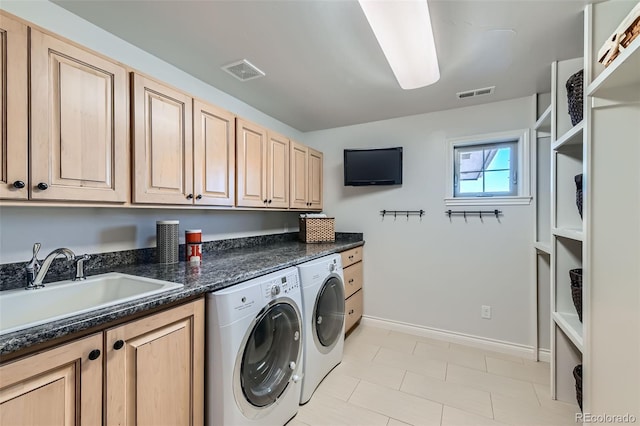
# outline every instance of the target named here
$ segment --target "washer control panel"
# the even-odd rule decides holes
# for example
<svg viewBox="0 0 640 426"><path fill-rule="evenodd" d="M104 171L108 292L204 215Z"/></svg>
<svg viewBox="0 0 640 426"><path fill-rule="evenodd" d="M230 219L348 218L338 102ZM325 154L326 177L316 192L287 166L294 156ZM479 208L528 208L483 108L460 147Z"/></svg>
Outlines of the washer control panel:
<svg viewBox="0 0 640 426"><path fill-rule="evenodd" d="M293 272L285 275L279 276L267 281L262 284L262 289L263 295L266 300L270 300L279 297L287 296L289 294L300 291L300 285L297 272Z"/></svg>

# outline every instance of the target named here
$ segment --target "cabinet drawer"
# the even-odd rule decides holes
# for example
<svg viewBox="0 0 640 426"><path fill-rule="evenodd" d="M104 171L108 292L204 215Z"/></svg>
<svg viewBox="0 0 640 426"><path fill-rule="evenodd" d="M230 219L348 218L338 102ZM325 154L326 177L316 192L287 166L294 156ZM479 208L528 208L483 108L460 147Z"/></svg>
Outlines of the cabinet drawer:
<svg viewBox="0 0 640 426"><path fill-rule="evenodd" d="M348 298L357 291L361 289L363 284L363 262L359 262L348 267L343 270L344 277L345 299Z"/></svg>
<svg viewBox="0 0 640 426"><path fill-rule="evenodd" d="M359 290L351 296L345 301L345 332L349 331L362 316L363 308L363 291Z"/></svg>
<svg viewBox="0 0 640 426"><path fill-rule="evenodd" d="M341 255L342 259L342 263L343 269L353 264L362 260L362 246L342 252Z"/></svg>

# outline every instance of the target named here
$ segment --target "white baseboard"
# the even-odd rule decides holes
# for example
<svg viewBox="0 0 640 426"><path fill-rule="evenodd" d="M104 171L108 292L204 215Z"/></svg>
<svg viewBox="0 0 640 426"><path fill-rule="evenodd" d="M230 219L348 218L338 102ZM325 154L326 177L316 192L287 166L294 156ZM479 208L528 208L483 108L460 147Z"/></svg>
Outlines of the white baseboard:
<svg viewBox="0 0 640 426"><path fill-rule="evenodd" d="M538 357L539 361L550 363L551 359L550 349L545 349L539 348L538 353Z"/></svg>
<svg viewBox="0 0 640 426"><path fill-rule="evenodd" d="M529 359L535 359L535 349L531 346L471 335L396 321L384 319L363 315L361 322L362 324L415 335L464 345ZM538 355L540 361L550 362L550 355L549 350L539 348Z"/></svg>

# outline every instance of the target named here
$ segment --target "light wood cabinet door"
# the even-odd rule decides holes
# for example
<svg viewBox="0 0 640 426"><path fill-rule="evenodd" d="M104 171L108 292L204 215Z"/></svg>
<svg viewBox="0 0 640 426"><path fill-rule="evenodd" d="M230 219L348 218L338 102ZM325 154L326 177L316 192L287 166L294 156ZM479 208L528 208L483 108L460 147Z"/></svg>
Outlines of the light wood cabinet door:
<svg viewBox="0 0 640 426"><path fill-rule="evenodd" d="M289 157L289 139L281 135L274 132L268 132L267 169L267 208L289 208L289 168L290 164Z"/></svg>
<svg viewBox="0 0 640 426"><path fill-rule="evenodd" d="M25 25L0 12L0 120L2 127L0 134L0 198L11 199L28 199L28 106L27 29Z"/></svg>
<svg viewBox="0 0 640 426"><path fill-rule="evenodd" d="M194 99L194 150L193 154L194 174L194 202L198 205L210 205L233 206L235 201L235 116L229 112L200 101Z"/></svg>
<svg viewBox="0 0 640 426"><path fill-rule="evenodd" d="M363 262L358 262L349 267L344 268L344 283L345 299L348 298L357 291L361 289L363 284Z"/></svg>
<svg viewBox="0 0 640 426"><path fill-rule="evenodd" d="M290 158L291 156L290 167L291 171L290 190L290 208L310 210L321 210L323 206L322 193L323 189L323 185L322 181L323 177L323 154L311 148L293 141L291 141Z"/></svg>
<svg viewBox="0 0 640 426"><path fill-rule="evenodd" d="M31 138L30 197L37 200L68 200L114 202L124 202L128 200L129 188L129 154L127 92L128 87L126 70L120 65L44 33L31 29Z"/></svg>
<svg viewBox="0 0 640 426"><path fill-rule="evenodd" d="M266 171L267 153L267 131L262 127L237 117L236 123L237 180L237 198L236 205L244 207L265 207L268 201L266 183L267 175Z"/></svg>
<svg viewBox="0 0 640 426"><path fill-rule="evenodd" d="M357 322L362 318L363 308L363 291L364 290L360 289L348 298L345 302L345 333L352 329Z"/></svg>
<svg viewBox="0 0 640 426"><path fill-rule="evenodd" d="M132 76L133 148L134 185L133 198L134 203L193 204L193 146L192 123L192 98L181 92L134 72Z"/></svg>
<svg viewBox="0 0 640 426"><path fill-rule="evenodd" d="M323 154L320 152L310 148L308 148L308 196L309 208L316 210L322 210L323 206Z"/></svg>
<svg viewBox="0 0 640 426"><path fill-rule="evenodd" d="M107 355L106 368L106 425L203 425L204 418L204 299L190 303L116 327L105 332L105 342Z"/></svg>
<svg viewBox="0 0 640 426"><path fill-rule="evenodd" d="M0 425L32 425L36 426L63 425L100 425L102 421L102 359L102 334L100 333L16 361L4 364L0 368ZM90 353L95 350L101 351L95 360L89 359Z"/></svg>
<svg viewBox="0 0 640 426"><path fill-rule="evenodd" d="M290 207L295 208L304 209L308 208L307 200L308 186L307 157L307 147L294 141L290 141Z"/></svg>

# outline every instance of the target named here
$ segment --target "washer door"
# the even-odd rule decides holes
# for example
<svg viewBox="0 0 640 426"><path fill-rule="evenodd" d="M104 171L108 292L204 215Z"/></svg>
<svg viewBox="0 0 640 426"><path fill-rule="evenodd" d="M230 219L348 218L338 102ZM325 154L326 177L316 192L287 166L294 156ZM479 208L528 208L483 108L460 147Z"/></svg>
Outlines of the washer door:
<svg viewBox="0 0 640 426"><path fill-rule="evenodd" d="M247 339L240 367L240 381L242 390L246 399L252 406L262 408L273 404L284 392L296 368L301 350L301 326L300 317L296 309L289 303L284 302L271 305L254 321L254 326Z"/></svg>
<svg viewBox="0 0 640 426"><path fill-rule="evenodd" d="M324 282L317 296L313 314L313 318L314 340L318 349L325 353L329 352L338 341L343 332L345 310L344 291L343 285L339 277L333 276Z"/></svg>

